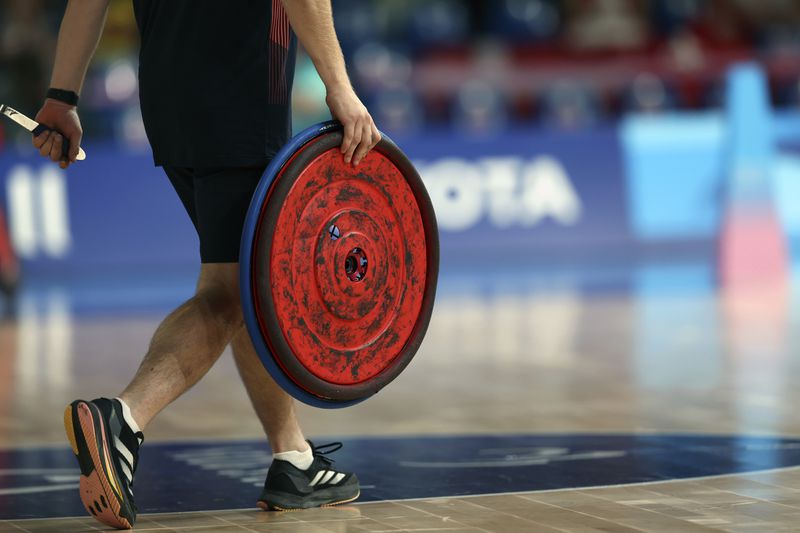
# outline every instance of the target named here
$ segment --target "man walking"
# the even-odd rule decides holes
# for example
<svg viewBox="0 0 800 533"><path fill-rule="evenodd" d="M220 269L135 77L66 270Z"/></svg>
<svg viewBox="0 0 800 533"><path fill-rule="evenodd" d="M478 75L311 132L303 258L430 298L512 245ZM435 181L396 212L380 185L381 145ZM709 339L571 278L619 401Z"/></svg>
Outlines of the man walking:
<svg viewBox="0 0 800 533"><path fill-rule="evenodd" d="M157 329L139 370L119 397L74 401L63 414L66 432L81 469L80 496L88 512L110 527L131 528L137 516L132 487L145 427L163 409L202 378L230 343L240 375L271 446L273 458L258 505L265 509L295 509L342 503L358 498L360 485L354 474L336 470L325 454L336 449L312 446L305 438L295 416L293 400L266 374L245 330L239 298L238 259L243 222L254 190L269 160L290 137L290 98L297 36L313 61L327 89L327 105L344 127L342 158L355 166L381 138L372 118L351 87L333 25L330 0L133 0L141 41L139 76L142 114L156 165L161 166L178 194L199 235L201 266L195 295L167 316ZM50 90L36 120L54 129L32 139L36 149L65 168L75 162L82 133L76 107L86 71L103 29L109 0L70 0L62 20ZM62 160L61 149L65 137L71 143L68 158Z"/></svg>

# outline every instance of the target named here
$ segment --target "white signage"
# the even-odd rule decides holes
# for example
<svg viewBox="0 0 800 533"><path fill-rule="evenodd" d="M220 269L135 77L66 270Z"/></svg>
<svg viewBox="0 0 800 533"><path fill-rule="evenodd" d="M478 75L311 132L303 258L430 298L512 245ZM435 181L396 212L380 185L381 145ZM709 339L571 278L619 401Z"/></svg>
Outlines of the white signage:
<svg viewBox="0 0 800 533"><path fill-rule="evenodd" d="M68 253L72 242L69 220L68 203L65 172L54 165L44 165L37 170L24 163L11 168L6 180L9 229L15 250L21 258L28 259L43 255L53 258L62 258Z"/></svg>
<svg viewBox="0 0 800 533"><path fill-rule="evenodd" d="M448 231L462 231L470 229L486 218L490 224L500 229L508 228L513 226L531 228L548 218L564 226L570 226L579 222L582 212L582 204L562 164L553 157L541 156L531 159L516 157L489 157L472 160L457 158L446 158L430 162L415 162L432 199L440 229Z"/></svg>

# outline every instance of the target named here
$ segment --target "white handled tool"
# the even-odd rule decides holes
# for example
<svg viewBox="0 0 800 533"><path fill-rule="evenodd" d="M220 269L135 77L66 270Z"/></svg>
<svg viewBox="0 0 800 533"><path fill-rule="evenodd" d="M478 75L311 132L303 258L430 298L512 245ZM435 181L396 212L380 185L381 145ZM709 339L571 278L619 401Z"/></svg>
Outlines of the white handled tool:
<svg viewBox="0 0 800 533"><path fill-rule="evenodd" d="M31 119L25 115L6 105L0 104L0 114L6 116L36 136L45 131L52 129ZM62 153L65 159L69 151L69 142L64 136L64 141L62 145ZM80 148L76 160L84 160L86 156L84 149Z"/></svg>

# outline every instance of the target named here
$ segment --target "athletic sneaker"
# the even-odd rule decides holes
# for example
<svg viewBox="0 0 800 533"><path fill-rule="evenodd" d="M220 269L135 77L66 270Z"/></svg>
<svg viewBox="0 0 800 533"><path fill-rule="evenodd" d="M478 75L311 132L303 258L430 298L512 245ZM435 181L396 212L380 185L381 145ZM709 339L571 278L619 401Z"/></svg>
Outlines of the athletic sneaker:
<svg viewBox="0 0 800 533"><path fill-rule="evenodd" d="M288 461L274 459L267 473L264 488L257 504L262 509L280 511L332 506L349 502L358 498L360 494L359 482L355 474L338 471L332 468L333 460L325 456L340 449L343 445L337 442L316 447L309 441L314 459L308 470L300 470Z"/></svg>
<svg viewBox="0 0 800 533"><path fill-rule="evenodd" d="M137 513L132 490L133 478L138 462L138 451L143 439L143 433L133 431L124 419L122 404L116 399L99 398L91 401L76 400L67 407L64 414L65 430L80 467L80 497L88 512L103 524L120 529L129 529L133 527Z"/></svg>

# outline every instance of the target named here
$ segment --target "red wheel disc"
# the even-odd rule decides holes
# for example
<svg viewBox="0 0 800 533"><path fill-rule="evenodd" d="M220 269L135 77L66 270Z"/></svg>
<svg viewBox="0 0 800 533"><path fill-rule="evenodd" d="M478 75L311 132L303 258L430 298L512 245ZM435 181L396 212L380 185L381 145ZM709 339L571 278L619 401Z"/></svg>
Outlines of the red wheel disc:
<svg viewBox="0 0 800 533"><path fill-rule="evenodd" d="M438 263L438 246L432 208L417 173L395 145L385 139L355 168L345 163L340 150L341 132L325 134L303 146L275 177L263 209L253 253L253 266L258 320L272 353L282 370L298 385L320 398L344 401L371 395L399 374L416 352L431 316Z"/></svg>

